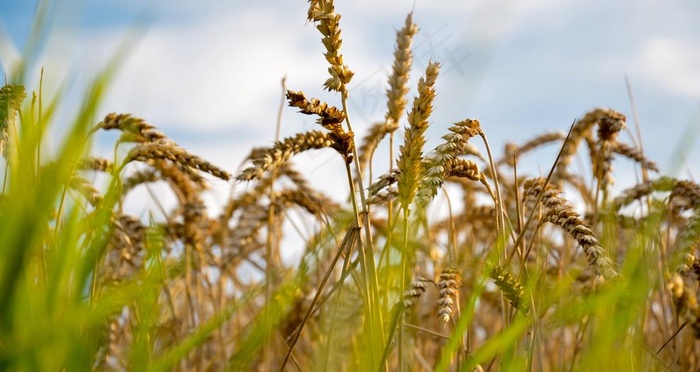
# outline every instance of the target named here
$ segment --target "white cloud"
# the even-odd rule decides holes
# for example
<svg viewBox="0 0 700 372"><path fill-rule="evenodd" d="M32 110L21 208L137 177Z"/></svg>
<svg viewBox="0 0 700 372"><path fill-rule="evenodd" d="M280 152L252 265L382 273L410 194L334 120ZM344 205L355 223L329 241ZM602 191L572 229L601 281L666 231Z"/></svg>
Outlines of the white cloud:
<svg viewBox="0 0 700 372"><path fill-rule="evenodd" d="M668 90L672 93L700 98L700 64L700 44L697 40L691 41L657 37L646 41L638 53L636 72L644 79Z"/></svg>

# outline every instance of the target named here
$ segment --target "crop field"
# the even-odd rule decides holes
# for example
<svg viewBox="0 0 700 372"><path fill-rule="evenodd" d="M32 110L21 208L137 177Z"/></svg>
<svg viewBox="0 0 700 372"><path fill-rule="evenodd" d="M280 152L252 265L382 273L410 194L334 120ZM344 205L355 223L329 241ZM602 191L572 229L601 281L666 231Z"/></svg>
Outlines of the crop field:
<svg viewBox="0 0 700 372"><path fill-rule="evenodd" d="M473 116L449 125L435 148L428 148L425 134L431 120L442 64L433 60L421 71L413 66L412 44L419 30L410 13L397 27L393 65L386 83L385 114L381 123L356 120L347 102L352 95L354 71L343 61L341 17L331 0L311 0L308 5L308 23L318 29L328 67L323 97L311 97L291 85L282 91L286 115L304 115L317 123L311 129L252 148L238 170L225 169L184 148L136 112L95 117L120 63L120 53L92 81L71 123L56 123L62 96L24 85L22 67L0 89L0 146L3 166L0 225L0 370L79 370L442 371L693 371L700 370L700 308L697 301L700 278L700 183L664 175L643 151L641 137L624 141L619 134L636 129L632 114L601 107L584 113L555 132L533 133L530 140L496 149L488 142L489 126ZM317 186L295 167L295 155L313 151L331 153L348 178L343 192ZM125 207L126 198L157 183L167 185L177 200L156 213L136 215ZM540 175L521 171L530 154L546 146L558 150ZM93 156L91 144L106 132L117 132L112 158ZM229 200L213 209L204 200L214 184L231 186ZM639 178L631 188L614 188L616 168L632 170ZM53 125L66 129L54 151L45 150ZM299 250L297 259L283 259L281 251ZM305 240L290 239L288 231L297 229ZM410 87L412 73L419 77L416 87Z"/></svg>

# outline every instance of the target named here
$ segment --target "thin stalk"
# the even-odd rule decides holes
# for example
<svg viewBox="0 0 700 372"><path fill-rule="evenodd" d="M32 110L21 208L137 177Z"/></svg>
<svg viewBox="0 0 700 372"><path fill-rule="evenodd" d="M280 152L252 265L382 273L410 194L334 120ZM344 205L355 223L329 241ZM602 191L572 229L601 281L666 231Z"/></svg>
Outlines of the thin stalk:
<svg viewBox="0 0 700 372"><path fill-rule="evenodd" d="M372 340L381 342L374 345L382 344L385 338L382 317L382 312L376 310L380 310L378 279L374 259L374 253L367 202L364 190L364 185L356 147L353 143L352 149L354 165L357 172L357 183L360 188L360 198L362 209L362 223L360 223L353 179L350 170L349 164L346 164L346 170L348 174L348 179L351 189L351 196L356 219L359 227L364 229L365 235L365 243L360 245L365 267L365 273L368 290L368 304L370 324L371 334L375 331L379 331L379 341L372 334ZM345 120L349 132L353 132L348 111L348 106L347 104L348 92L346 88L342 93L342 106L346 117ZM372 351L373 360L377 361L374 351ZM372 346L371 350L375 350Z"/></svg>
<svg viewBox="0 0 700 372"><path fill-rule="evenodd" d="M387 225L388 231L385 232L386 240L386 246L390 250L392 245L393 239L393 234L395 222L394 221L393 209L393 204L394 198L389 198L387 205ZM389 135L389 174L393 174L394 168L394 137L395 131L392 130ZM386 286L385 290L384 295L385 300L389 298L389 286ZM381 266L381 256L378 264Z"/></svg>
<svg viewBox="0 0 700 372"><path fill-rule="evenodd" d="M495 163L493 159L491 150L485 134L481 130L479 134L484 142L486 148L489 161L490 169L493 176L494 181L494 185L496 189L497 203L496 209L498 212L496 223L497 234L502 234L504 243L508 241L507 236L505 229L505 220L503 208L503 203L500 188L498 177L495 167ZM504 247L504 257L507 257L507 253Z"/></svg>
<svg viewBox="0 0 700 372"><path fill-rule="evenodd" d="M267 223L267 232L265 250L266 268L265 266L266 288L265 292L266 299L266 303L270 303L273 293L273 267L276 263L276 250L274 238L277 236L275 221L275 200L274 185L277 175L277 168L271 172L271 178L268 190L269 205ZM286 99L286 88L285 84L286 76L281 79L282 94L276 122L275 142L279 141L281 129L281 123L284 106ZM272 346L268 338L263 349L263 361L262 365L264 370L271 370ZM271 317L265 318L266 328L265 335L272 335L271 330L273 325Z"/></svg>
<svg viewBox="0 0 700 372"><path fill-rule="evenodd" d="M403 211L403 223L404 221L403 230L403 249L401 253L401 274L400 289L399 293L403 295L406 287L407 267L408 245L408 227L410 210L406 207ZM400 372L404 370L404 354L403 350L404 346L404 324L403 319L399 319L397 349L398 347L398 356L399 370Z"/></svg>
<svg viewBox="0 0 700 372"><path fill-rule="evenodd" d="M514 245L513 249L509 255L504 266L508 266L524 237L526 231L533 219L535 213L537 209L536 207L540 204L544 196L544 192L541 192L538 197L522 229L518 235L517 239ZM575 118L571 125L566 137L554 162L547 176L543 185L543 190L549 182L563 152L564 147L569 140L571 136L572 131L576 122Z"/></svg>
<svg viewBox="0 0 700 372"><path fill-rule="evenodd" d="M315 307L321 296L323 288L324 288L338 260L346 249L350 252L356 243L360 240L354 230L358 229L359 227L355 225L351 225L347 232L343 241L336 254L332 260L329 269L327 270L305 315L298 327L299 330L295 333L293 338L289 344L289 349L280 367L280 371L283 371L291 356L295 346L301 334L301 331L313 312Z"/></svg>

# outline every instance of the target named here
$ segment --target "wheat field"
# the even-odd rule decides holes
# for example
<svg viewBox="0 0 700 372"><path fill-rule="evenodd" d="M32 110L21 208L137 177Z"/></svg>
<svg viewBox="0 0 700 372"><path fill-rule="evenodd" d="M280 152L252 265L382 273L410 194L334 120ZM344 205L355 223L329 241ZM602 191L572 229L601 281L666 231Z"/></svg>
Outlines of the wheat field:
<svg viewBox="0 0 700 372"><path fill-rule="evenodd" d="M292 87L284 92L287 110L315 119L316 128L251 149L238 171L224 169L185 149L137 113L114 113L95 119L97 108L114 76L118 57L95 78L67 132L56 153L43 153L60 99L9 81L0 90L0 145L5 163L0 205L0 370L101 370L467 371L654 370L690 371L700 369L700 309L698 305L700 222L700 185L692 180L663 176L637 143L622 142L619 135L633 125L626 114L611 108L592 108L556 132L534 133L528 142L506 144L500 153L488 143L489 124L470 117L450 125L435 148L425 147L442 64L432 60L422 72L413 69L412 43L419 30L410 13L398 27L392 68L386 84L386 112L382 122L357 122L348 106L354 73L342 54L341 18L331 0L310 0L307 21L320 32L328 73L324 97L309 97ZM314 185L295 167L294 156L311 151L333 152L347 177L345 196ZM159 213L135 215L124 207L126 198L157 183L166 184L176 198L175 206ZM527 154L549 145L560 150L541 175L520 173ZM112 158L92 156L91 143L106 131L118 132ZM204 201L213 184L231 186L231 196L214 211ZM614 165L638 173L636 184L617 192ZM300 248L285 234L291 227L310 232ZM415 96L409 97L411 73L419 76ZM590 173L575 172L572 162L583 161ZM281 251L298 250L298 259L283 259ZM372 161L387 149L388 165ZM367 135L356 139L353 128Z"/></svg>

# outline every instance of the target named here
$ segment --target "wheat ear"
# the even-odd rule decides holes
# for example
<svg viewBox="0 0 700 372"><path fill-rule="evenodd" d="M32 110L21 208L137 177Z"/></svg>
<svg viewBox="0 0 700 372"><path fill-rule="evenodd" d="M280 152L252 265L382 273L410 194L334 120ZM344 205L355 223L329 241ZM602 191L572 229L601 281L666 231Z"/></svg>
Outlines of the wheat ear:
<svg viewBox="0 0 700 372"><path fill-rule="evenodd" d="M434 86L439 72L439 64L431 61L427 66L425 76L420 79L418 85L418 96L414 98L413 107L408 116L409 127L405 131L404 143L400 148L400 155L397 161L397 166L399 171L398 182L399 200L403 209L407 211L414 198L420 182L422 165L423 149L425 142L424 134L428 126L428 119L433 109L433 101L435 97L435 90Z"/></svg>
<svg viewBox="0 0 700 372"><path fill-rule="evenodd" d="M424 205L431 201L437 194L437 190L441 187L454 159L458 156L464 154L469 139L481 133L481 129L479 121L474 119L467 119L456 123L448 129L452 133L442 136L444 142L436 147L428 158L424 162L424 171L417 197L419 204Z"/></svg>
<svg viewBox="0 0 700 372"><path fill-rule="evenodd" d="M598 240L591 230L580 217L578 213L571 207L566 202L559 194L559 191L549 183L543 192L544 179L540 178L526 180L523 185L525 189L525 194L537 198L544 192L542 199L542 203L546 209L545 215L541 223L549 222L562 228L574 238L582 248L587 258L589 264L596 275L601 275L606 278L616 277L617 274L613 267L613 263L605 251L600 245Z"/></svg>
<svg viewBox="0 0 700 372"><path fill-rule="evenodd" d="M149 142L137 145L133 149L129 151L128 161L136 160L141 161L146 161L150 159L164 159L203 171L223 180L229 180L232 176L223 169L217 167L208 161L181 148L170 141L164 140L156 142Z"/></svg>
<svg viewBox="0 0 700 372"><path fill-rule="evenodd" d="M438 309L437 314L441 321L446 324L455 316L455 303L457 300L462 281L460 274L454 269L445 269L441 274L437 283L438 289L438 300L437 305Z"/></svg>
<svg viewBox="0 0 700 372"><path fill-rule="evenodd" d="M120 142L154 142L167 139L167 137L154 126L148 123L141 118L135 117L130 114L122 114L110 113L90 131L92 133L100 129L105 130L111 130L115 129L123 132Z"/></svg>
<svg viewBox="0 0 700 372"><path fill-rule="evenodd" d="M322 42L326 50L324 55L330 66L328 70L331 77L324 83L324 87L328 90L332 90L342 92L346 92L346 86L350 81L354 74L343 62L343 57L340 51L342 40L340 36L341 30L339 25L340 15L335 13L333 0L315 0L310 2L308 14L308 19L318 23L317 28L323 36Z"/></svg>
<svg viewBox="0 0 700 372"><path fill-rule="evenodd" d="M523 302L524 291L522 285L508 272L501 266L494 266L490 271L489 275L494 281L494 282L501 290L506 298L510 301L511 305L515 308L523 310L527 308Z"/></svg>
<svg viewBox="0 0 700 372"><path fill-rule="evenodd" d="M318 115L317 123L330 132L330 137L333 142L330 146L340 153L344 158L347 164L351 163L353 159L354 137L353 132L346 132L342 126L342 122L346 119L344 112L317 99L313 98L309 100L305 97L303 92L299 91L298 92L287 90L287 97L291 106L300 108L302 113Z"/></svg>
<svg viewBox="0 0 700 372"><path fill-rule="evenodd" d="M590 153L595 154L595 160L593 163L593 172L599 183L600 189L606 192L609 185L614 183L612 162L614 150L617 144L617 138L620 131L626 127L626 116L613 110L610 110L598 120L598 139L596 149Z"/></svg>
<svg viewBox="0 0 700 372"><path fill-rule="evenodd" d="M604 108L598 108L587 113L580 120L576 121L572 128L569 138L562 147L560 159L556 166L555 170L552 176L553 182L558 184L568 178L567 168L574 158L582 141L586 141L591 149L592 156L595 156L594 151L594 142L592 139L592 127L601 121L604 117L622 115L613 110Z"/></svg>
<svg viewBox="0 0 700 372"><path fill-rule="evenodd" d="M10 136L10 126L20 108L22 103L26 97L25 88L21 85L5 84L0 90L0 153L6 158L8 158L7 152L5 146L9 140Z"/></svg>
<svg viewBox="0 0 700 372"><path fill-rule="evenodd" d="M251 158L253 165L243 170L237 177L238 180L247 181L263 178L264 173L280 167L293 156L302 152L314 149L319 149L329 147L334 143L329 134L318 131L307 131L309 132L300 133L277 142L272 147L261 150L255 152L255 157Z"/></svg>
<svg viewBox="0 0 700 372"><path fill-rule="evenodd" d="M660 172L656 164L656 163L646 158L640 148L635 147L631 147L623 143L617 142L612 150L616 153L626 157L638 163L642 168L656 172Z"/></svg>

